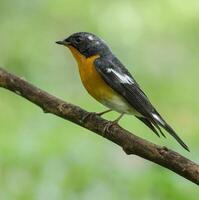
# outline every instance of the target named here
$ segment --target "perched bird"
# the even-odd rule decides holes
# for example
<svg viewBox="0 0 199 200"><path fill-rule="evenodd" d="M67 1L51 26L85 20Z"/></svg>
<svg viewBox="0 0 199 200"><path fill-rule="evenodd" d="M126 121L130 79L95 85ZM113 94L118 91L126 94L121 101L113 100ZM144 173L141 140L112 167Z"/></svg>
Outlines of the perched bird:
<svg viewBox="0 0 199 200"><path fill-rule="evenodd" d="M92 96L98 101L110 109L106 111L99 114L103 114L113 110L118 112L122 114L112 123L118 123L118 122L124 114L132 114L140 120L147 126L157 135L159 136L159 133L165 136L160 128L163 128L177 140L182 147L189 151L188 147L180 138L176 133L167 123L161 116L150 102L147 96L141 89L139 85L133 77L117 57L113 54L111 50L103 40L93 34L85 32L78 32L80 33L75 33L70 36L62 41L58 41L55 43L68 47L72 53L78 64L79 71L82 82L88 93Z"/></svg>

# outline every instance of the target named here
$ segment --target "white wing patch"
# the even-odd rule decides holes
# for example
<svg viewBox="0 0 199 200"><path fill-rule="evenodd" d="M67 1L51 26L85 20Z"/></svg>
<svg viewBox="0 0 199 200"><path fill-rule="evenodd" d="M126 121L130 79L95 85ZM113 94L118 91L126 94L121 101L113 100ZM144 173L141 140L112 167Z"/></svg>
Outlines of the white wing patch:
<svg viewBox="0 0 199 200"><path fill-rule="evenodd" d="M94 41L94 38L91 34L90 36L89 34L88 39L92 41L93 39Z"/></svg>
<svg viewBox="0 0 199 200"><path fill-rule="evenodd" d="M165 124L160 118L157 114L153 113L152 112L152 116L159 122L164 126Z"/></svg>
<svg viewBox="0 0 199 200"><path fill-rule="evenodd" d="M121 74L113 69L109 68L107 70L108 73L112 73L111 72L115 74L119 79L121 82L122 83L133 84L134 82L132 79L132 78L125 74Z"/></svg>

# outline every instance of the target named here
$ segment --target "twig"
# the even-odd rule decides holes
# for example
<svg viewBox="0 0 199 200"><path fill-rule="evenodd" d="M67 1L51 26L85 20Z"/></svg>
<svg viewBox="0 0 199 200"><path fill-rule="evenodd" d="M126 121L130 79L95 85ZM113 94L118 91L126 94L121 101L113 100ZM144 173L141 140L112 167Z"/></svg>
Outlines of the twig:
<svg viewBox="0 0 199 200"><path fill-rule="evenodd" d="M49 113L53 114L70 121L100 135L122 147L126 154L134 154L158 164L168 169L169 169L187 179L198 185L199 185L199 165L193 162L172 150L156 145L141 138L133 134L117 125L113 125L108 133L104 133L104 126L109 122L95 114L89 115L92 117L86 117L89 113L81 108L72 104L66 102L49 94L46 92L34 86L21 78L9 73L4 70L0 68L0 86L9 90L27 99L42 108L45 113Z"/></svg>

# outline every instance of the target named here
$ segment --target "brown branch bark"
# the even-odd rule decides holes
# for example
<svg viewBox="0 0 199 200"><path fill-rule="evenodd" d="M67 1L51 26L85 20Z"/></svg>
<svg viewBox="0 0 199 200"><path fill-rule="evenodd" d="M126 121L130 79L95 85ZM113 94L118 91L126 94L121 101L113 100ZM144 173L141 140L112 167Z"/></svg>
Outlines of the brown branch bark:
<svg viewBox="0 0 199 200"><path fill-rule="evenodd" d="M199 165L193 162L172 150L156 145L141 138L131 133L117 125L113 125L111 129L108 133L104 133L104 126L108 121L94 114L82 121L88 114L88 112L77 106L73 105L53 96L42 90L34 86L21 78L9 73L4 70L0 68L0 86L9 90L25 98L43 109L44 112L53 114L70 121L100 135L122 147L126 154L134 154L167 168L198 185L199 185Z"/></svg>

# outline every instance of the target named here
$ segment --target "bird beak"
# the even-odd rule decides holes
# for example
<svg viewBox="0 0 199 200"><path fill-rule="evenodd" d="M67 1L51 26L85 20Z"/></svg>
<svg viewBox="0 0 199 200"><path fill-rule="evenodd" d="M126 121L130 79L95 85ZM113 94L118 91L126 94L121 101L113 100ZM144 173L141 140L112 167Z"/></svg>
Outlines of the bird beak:
<svg viewBox="0 0 199 200"><path fill-rule="evenodd" d="M60 45L64 45L67 46L71 44L71 43L65 40L63 41L56 41L56 43Z"/></svg>

